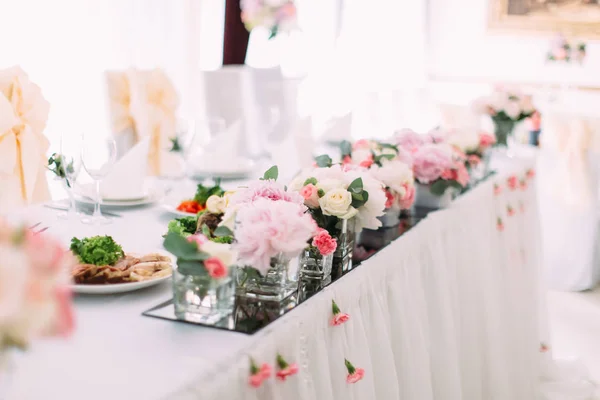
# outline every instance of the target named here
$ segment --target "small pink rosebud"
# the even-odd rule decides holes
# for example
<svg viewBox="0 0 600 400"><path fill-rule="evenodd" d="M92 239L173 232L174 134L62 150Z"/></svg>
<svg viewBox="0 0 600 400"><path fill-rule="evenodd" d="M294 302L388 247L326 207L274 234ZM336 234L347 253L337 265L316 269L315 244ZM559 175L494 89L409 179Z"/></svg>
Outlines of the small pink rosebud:
<svg viewBox="0 0 600 400"><path fill-rule="evenodd" d="M250 370L249 385L255 388L257 388L261 386L264 380L269 379L271 372L271 368L267 363L263 363L260 369L254 360L254 359L250 358Z"/></svg>
<svg viewBox="0 0 600 400"><path fill-rule="evenodd" d="M360 368L355 368L346 358L345 361L345 365L347 369L348 373L346 380L347 384L352 384L357 382L361 380L364 376L365 372L364 369Z"/></svg>
<svg viewBox="0 0 600 400"><path fill-rule="evenodd" d="M210 257L203 262L206 269L209 275L214 279L220 279L225 277L228 275L228 271L227 267L219 258L215 257Z"/></svg>
<svg viewBox="0 0 600 400"><path fill-rule="evenodd" d="M337 326L342 324L348 321L350 317L347 313L342 313L341 311L333 299L332 300L332 310L333 316L331 320L330 321L330 325L333 326Z"/></svg>
<svg viewBox="0 0 600 400"><path fill-rule="evenodd" d="M296 363L288 364L283 357L279 354L277 354L277 358L276 360L278 368L278 372L276 374L277 379L284 381L288 377L294 375L298 373L299 369Z"/></svg>

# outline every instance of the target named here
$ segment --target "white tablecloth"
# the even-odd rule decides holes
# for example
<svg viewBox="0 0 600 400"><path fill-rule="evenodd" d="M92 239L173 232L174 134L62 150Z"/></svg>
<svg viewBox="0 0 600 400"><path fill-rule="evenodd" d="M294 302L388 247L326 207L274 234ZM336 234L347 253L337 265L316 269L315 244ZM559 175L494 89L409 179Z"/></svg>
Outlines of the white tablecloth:
<svg viewBox="0 0 600 400"><path fill-rule="evenodd" d="M536 399L543 358L539 350L545 319L540 307L539 268L539 237L535 190L530 182L525 190L508 191L505 178L514 173L521 179L529 163L506 169L457 200L451 208L435 213L352 272L255 335L251 336L140 316L143 311L170 297L169 284L148 290L115 296L77 296L78 329L70 341L37 342L30 351L19 357L10 399L228 399L308 399L527 400ZM140 251L158 249L170 215L157 215L158 208L135 210L103 229L128 249ZM277 351L300 366L300 373L284 382L271 379L258 390L248 387L248 356L273 365ZM72 237L99 233L82 224L71 225L55 220L46 208L27 209L29 219L51 224L48 233L60 236L67 242ZM363 380L353 385L345 383L344 357L367 372ZM329 327L332 298L351 318L343 326ZM494 196L494 183L505 187L502 194ZM497 230L500 217L504 230ZM516 212L509 217L508 205Z"/></svg>

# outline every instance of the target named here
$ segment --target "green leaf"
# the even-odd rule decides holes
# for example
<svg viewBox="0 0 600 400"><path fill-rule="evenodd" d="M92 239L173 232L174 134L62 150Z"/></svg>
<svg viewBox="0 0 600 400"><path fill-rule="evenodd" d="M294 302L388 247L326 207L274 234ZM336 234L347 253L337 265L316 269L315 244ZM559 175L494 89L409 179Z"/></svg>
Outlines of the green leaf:
<svg viewBox="0 0 600 400"><path fill-rule="evenodd" d="M267 170L264 174L262 180L271 180L271 179L276 181L278 177L278 168L277 166L273 166Z"/></svg>
<svg viewBox="0 0 600 400"><path fill-rule="evenodd" d="M178 258L185 259L195 259L195 256L198 252L198 248L196 244L188 241L187 239L178 234L173 232L169 232L166 236L163 243L163 247Z"/></svg>
<svg viewBox="0 0 600 400"><path fill-rule="evenodd" d="M388 143L379 143L379 144L382 149L385 148L391 149L395 151L396 153L400 153L399 152L398 146Z"/></svg>
<svg viewBox="0 0 600 400"><path fill-rule="evenodd" d="M342 157L348 156L351 155L352 151L352 145L349 141L345 140L343 140L340 144L340 148Z"/></svg>
<svg viewBox="0 0 600 400"><path fill-rule="evenodd" d="M177 264L177 268L178 272L184 275L201 276L207 275L208 272L201 261L178 260Z"/></svg>
<svg viewBox="0 0 600 400"><path fill-rule="evenodd" d="M182 152L183 150L178 137L175 137L170 139L171 143L171 149L168 151L173 152Z"/></svg>
<svg viewBox="0 0 600 400"><path fill-rule="evenodd" d="M211 236L211 232L210 229L207 224L202 224L201 229L202 234L208 238L212 237Z"/></svg>
<svg viewBox="0 0 600 400"><path fill-rule="evenodd" d="M314 177L308 177L310 178L306 179L303 185L304 186L311 184L316 185L317 183L317 179Z"/></svg>
<svg viewBox="0 0 600 400"><path fill-rule="evenodd" d="M362 178L357 178L353 181L352 181L347 190L352 193L359 193L363 191L363 183Z"/></svg>
<svg viewBox="0 0 600 400"><path fill-rule="evenodd" d="M233 232L227 227L223 225L221 226L219 226L215 229L214 234L215 237L220 237L233 236Z"/></svg>
<svg viewBox="0 0 600 400"><path fill-rule="evenodd" d="M352 196L352 201L351 205L355 208L358 208L362 206L367 202L369 197L369 193L365 191L361 191L363 192L357 194L353 193Z"/></svg>
<svg viewBox="0 0 600 400"><path fill-rule="evenodd" d="M444 179L439 179L432 184L431 184L430 188L430 192L435 195L439 196L443 195L446 190L449 186L449 181L443 180Z"/></svg>
<svg viewBox="0 0 600 400"><path fill-rule="evenodd" d="M268 38L268 40L270 40L276 37L278 33L278 29L279 29L278 25L274 25L273 28L271 28L270 34Z"/></svg>
<svg viewBox="0 0 600 400"><path fill-rule="evenodd" d="M327 155L321 155L314 158L318 166L319 167L324 168L331 167L332 165L332 158Z"/></svg>

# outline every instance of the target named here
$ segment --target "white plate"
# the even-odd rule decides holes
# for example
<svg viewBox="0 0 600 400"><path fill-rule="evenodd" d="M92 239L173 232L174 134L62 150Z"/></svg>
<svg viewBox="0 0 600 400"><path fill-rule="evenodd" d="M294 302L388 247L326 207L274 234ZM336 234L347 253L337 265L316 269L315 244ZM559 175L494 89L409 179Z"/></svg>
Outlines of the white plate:
<svg viewBox="0 0 600 400"><path fill-rule="evenodd" d="M138 282L111 284L73 284L71 287L74 293L85 294L112 294L129 292L152 286L156 285L172 277L170 275L159 278Z"/></svg>
<svg viewBox="0 0 600 400"><path fill-rule="evenodd" d="M148 195L140 199L124 200L103 199L101 203L102 206L120 207L131 207L151 204L160 201L164 194L163 190L156 188L152 188L148 190ZM86 204L95 205L95 198L90 197L88 185L81 185L83 190L79 191L75 190L75 200L80 203Z"/></svg>
<svg viewBox="0 0 600 400"><path fill-rule="evenodd" d="M161 206L162 208L171 213L180 216L196 216L196 214L194 213L185 212L178 210L177 211L177 206L172 205L174 204L163 203Z"/></svg>

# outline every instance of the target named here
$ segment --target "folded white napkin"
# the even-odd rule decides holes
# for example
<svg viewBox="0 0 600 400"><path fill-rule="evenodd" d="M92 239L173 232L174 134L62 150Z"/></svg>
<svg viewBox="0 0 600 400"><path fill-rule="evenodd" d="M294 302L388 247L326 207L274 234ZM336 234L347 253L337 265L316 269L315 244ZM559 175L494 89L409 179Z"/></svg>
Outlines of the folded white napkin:
<svg viewBox="0 0 600 400"><path fill-rule="evenodd" d="M198 152L193 152L190 158L190 163L193 168L205 171L209 170L225 172L228 171L237 171L241 168L246 168L247 162L239 157L238 144L241 136L242 126L242 121L237 121L232 124L223 132L217 136L211 139L204 149Z"/></svg>
<svg viewBox="0 0 600 400"><path fill-rule="evenodd" d="M332 119L327 123L327 127L325 131L321 136L323 141L330 142L340 142L346 140L352 140L351 130L352 124L352 113L349 113L341 117Z"/></svg>
<svg viewBox="0 0 600 400"><path fill-rule="evenodd" d="M150 142L150 138L146 137L139 142L128 152L123 157L117 161L108 175L101 181L101 196L105 199L133 199L145 196L145 179L147 175L148 167L148 155Z"/></svg>

